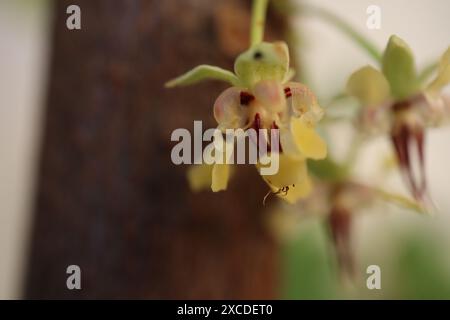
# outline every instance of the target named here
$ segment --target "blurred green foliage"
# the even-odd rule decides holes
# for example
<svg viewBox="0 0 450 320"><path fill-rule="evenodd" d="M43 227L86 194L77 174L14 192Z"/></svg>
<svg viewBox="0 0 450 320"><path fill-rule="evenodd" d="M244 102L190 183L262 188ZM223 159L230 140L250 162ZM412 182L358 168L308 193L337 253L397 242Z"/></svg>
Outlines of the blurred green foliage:
<svg viewBox="0 0 450 320"><path fill-rule="evenodd" d="M359 265L359 275L354 279L353 290L347 290L340 278L338 268L335 261L332 245L329 241L326 227L324 223L317 218L310 221L306 221L295 238L284 244L282 252L282 266L281 299L346 299L350 298L371 299L450 299L450 264L448 260L447 244L442 236L426 227L417 227L405 226L393 237L392 252L381 252L382 262L373 254L379 249L374 238L374 244L372 249ZM381 268L382 290L367 290L366 285L367 276L365 268L372 263L378 263Z"/></svg>
<svg viewBox="0 0 450 320"><path fill-rule="evenodd" d="M426 234L418 232L410 232L401 241L398 257L394 264L395 276L393 288L396 292L396 298L409 299L450 299L450 279L448 269L448 264L445 260L448 251L436 241L431 234Z"/></svg>
<svg viewBox="0 0 450 320"><path fill-rule="evenodd" d="M282 251L282 265L283 265L281 290L283 299L331 299L336 298L336 271L330 258L330 250L325 227L319 220L307 221L299 233L297 237L285 245Z"/></svg>

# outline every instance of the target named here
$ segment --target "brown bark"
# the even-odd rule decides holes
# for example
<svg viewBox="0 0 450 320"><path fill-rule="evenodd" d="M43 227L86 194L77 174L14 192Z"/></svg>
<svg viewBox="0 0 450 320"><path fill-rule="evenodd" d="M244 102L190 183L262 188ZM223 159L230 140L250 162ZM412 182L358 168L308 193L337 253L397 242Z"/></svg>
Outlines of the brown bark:
<svg viewBox="0 0 450 320"><path fill-rule="evenodd" d="M267 189L252 166L239 168L227 191L219 193L205 192L193 194L188 188L185 176L187 167L172 165L170 133L176 128L193 128L193 120L204 120L204 127L213 127L212 107L215 97L227 86L220 83L206 83L193 87L169 90L162 88L165 81L200 63L208 63L231 69L235 55L246 48L248 41L249 1L212 0L106 0L64 1L55 1L56 16L45 130L35 208L35 215L26 289L27 298L276 298L277 250L264 225L262 199ZM66 28L66 7L71 4L79 4L82 12L82 30L72 32ZM80 265L82 272L82 290L67 290L66 285L66 267L72 264ZM282 38L286 23L274 14L270 14L268 36Z"/></svg>

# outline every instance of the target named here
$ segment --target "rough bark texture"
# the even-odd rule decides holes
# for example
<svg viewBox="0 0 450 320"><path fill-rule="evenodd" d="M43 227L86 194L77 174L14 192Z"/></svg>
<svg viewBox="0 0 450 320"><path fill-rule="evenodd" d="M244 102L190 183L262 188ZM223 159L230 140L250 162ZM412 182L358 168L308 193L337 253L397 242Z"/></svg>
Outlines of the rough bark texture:
<svg viewBox="0 0 450 320"><path fill-rule="evenodd" d="M54 46L51 67L46 121L35 209L35 216L25 296L32 298L276 298L277 250L264 225L262 199L267 189L253 167L240 167L226 192L193 194L188 188L185 176L187 166L175 166L170 159L171 148L170 133L176 128L193 129L193 120L204 120L204 127L213 127L212 107L215 97L227 86L220 83L206 83L193 87L169 90L162 88L165 81L200 63L209 63L231 69L235 55L246 48L248 42L249 2L237 0L148 0L103 0L67 1L57 0L55 4ZM66 28L66 7L71 4L79 4L82 12L82 31L71 31ZM82 272L82 290L67 290L66 285L66 267L72 264L80 265ZM268 30L269 38L283 38L285 21L271 12Z"/></svg>

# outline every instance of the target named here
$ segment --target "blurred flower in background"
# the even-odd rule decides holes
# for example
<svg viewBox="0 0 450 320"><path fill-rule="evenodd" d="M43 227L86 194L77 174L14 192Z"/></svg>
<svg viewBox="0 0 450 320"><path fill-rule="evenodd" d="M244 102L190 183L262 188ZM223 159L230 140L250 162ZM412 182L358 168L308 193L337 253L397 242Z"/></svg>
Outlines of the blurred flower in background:
<svg viewBox="0 0 450 320"><path fill-rule="evenodd" d="M352 66L359 60L362 65L368 59L353 49L346 38L322 22L305 15L307 21L299 22L303 29L314 30L323 36L320 40L312 38L303 41L308 49L301 52L302 61L307 61L307 79L316 85L312 87L324 93L318 97L332 102L326 109L325 123L332 122L327 128L321 128L328 136L328 142L331 147L331 159L315 164L310 163L310 168L316 175L330 169L337 174L299 207L289 208L285 206L274 211L269 220L269 225L285 246L285 276L281 291L289 298L346 298L350 297L377 298L449 298L449 257L444 253L447 242L449 205L444 190L436 187L445 185L443 178L440 184L436 183L440 175L437 165L443 165L442 157L449 157L436 149L445 147L449 131L444 127L438 135L430 130L427 147L422 150L431 159L423 167L432 182L428 186L437 205L439 213L432 217L420 214L423 210L419 204L409 200L403 185L393 169L401 161L386 161L395 149L381 139L365 140L340 120L358 117L358 110L369 115L370 108L360 109L349 100L338 96L339 100L333 98L341 85L345 87L346 78L338 73L329 76L328 69L351 73ZM381 31L371 31L358 28L358 32L376 39L379 47L383 47L390 33L398 33L417 43L416 58L423 52L429 52L424 65L442 55L448 46L448 32L443 32L442 24L436 23L436 29L428 32L438 35L442 42L434 41L431 45L427 33L418 33L415 25L405 24L403 28L397 25L400 7L392 8L390 3L381 2L380 6L383 20ZM428 124L436 123L446 119L446 109L442 107L445 93L440 85L445 83L447 66L445 52L438 66L435 80L427 83L438 83L440 94L435 101L428 98L430 86L424 85L425 93L418 109L431 108L423 120ZM355 15L355 11L369 7L370 2L332 4L328 1L319 1L319 5L353 25L360 25L364 17ZM370 80L372 86L365 87L366 105L378 105L384 101L378 97L389 95L391 91L388 80L375 77ZM382 290L369 290L366 286L366 268L372 264L380 266L383 279ZM391 116L380 111L371 122L361 122L365 117L356 120L357 127L370 131L370 124L378 124L377 131L390 130L389 121L375 121ZM352 54L329 54L320 50L320 44L326 40L336 53L338 48ZM411 14L419 16L421 21L428 19L436 21L435 13L418 11ZM422 72L420 79L426 82L437 65L433 63ZM408 189L419 200L423 200L419 190L408 183ZM364 87L364 80L354 78L354 86ZM421 1L414 1L412 7L425 9ZM367 67L361 72L373 74L373 67ZM404 56L400 62L408 64L408 58ZM338 168L339 163L348 164ZM318 171L313 169L321 166Z"/></svg>
<svg viewBox="0 0 450 320"><path fill-rule="evenodd" d="M415 61L411 51L407 44L397 36L391 36L383 56L382 65L383 73L370 66L366 66L353 73L348 80L347 87L348 93L358 99L361 105L361 113L358 127L363 131L380 131L387 129L390 135L401 171L405 178L405 182L414 198L425 204L427 195L427 188L425 168L425 127L438 125L448 121L450 114L450 104L447 97L442 94L442 90L450 81L450 48L443 54L437 66L437 73L434 80L430 84L423 85L423 78L427 79L428 68L419 76L416 71Z"/></svg>

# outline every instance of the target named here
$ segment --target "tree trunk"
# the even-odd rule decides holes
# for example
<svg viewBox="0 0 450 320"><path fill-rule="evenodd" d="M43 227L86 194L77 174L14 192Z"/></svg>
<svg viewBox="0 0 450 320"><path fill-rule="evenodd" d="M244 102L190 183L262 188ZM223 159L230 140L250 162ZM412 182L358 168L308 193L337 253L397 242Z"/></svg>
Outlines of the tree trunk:
<svg viewBox="0 0 450 320"><path fill-rule="evenodd" d="M193 120L204 120L204 129L215 126L212 111L213 101L227 85L220 83L205 83L192 87L168 90L163 87L165 81L201 63L215 64L231 70L235 56L248 45L249 1L235 0L105 0L55 1L56 16L45 129L35 207L34 225L25 294L27 298L196 298L255 299L276 298L277 247L265 228L262 200L267 189L252 166L239 166L227 192L214 193L207 191L195 194L189 190L186 179L187 166L175 166L171 161L171 132L178 127L193 131ZM73 3L79 5L82 13L82 30L68 30L66 26L66 8ZM285 20L271 12L269 16L267 31L270 38L282 39L286 26ZM66 268L73 264L81 267L81 290L68 290L66 286Z"/></svg>

